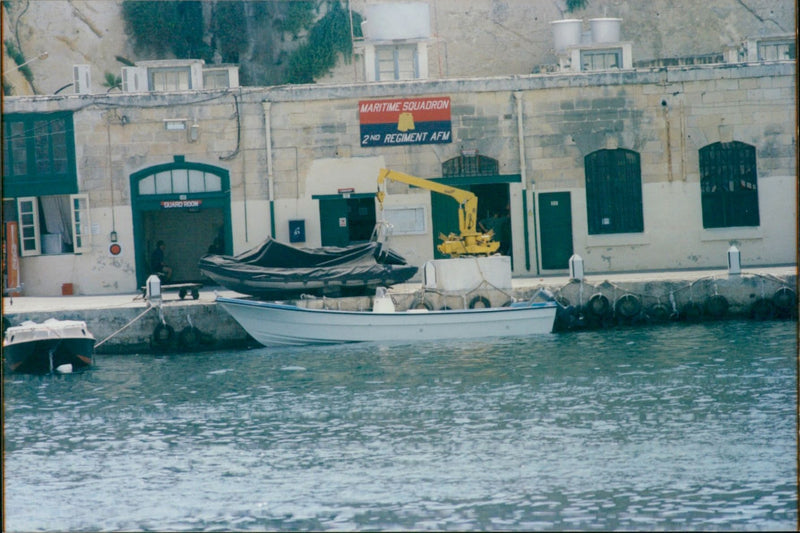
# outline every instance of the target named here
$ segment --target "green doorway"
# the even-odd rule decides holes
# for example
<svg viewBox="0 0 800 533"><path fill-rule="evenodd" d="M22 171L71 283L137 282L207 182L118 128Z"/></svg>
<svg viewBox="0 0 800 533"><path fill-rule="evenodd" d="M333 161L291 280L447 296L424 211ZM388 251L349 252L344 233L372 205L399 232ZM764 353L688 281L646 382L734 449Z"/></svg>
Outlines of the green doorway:
<svg viewBox="0 0 800 533"><path fill-rule="evenodd" d="M213 250L228 254L232 254L232 236L230 206L230 183L228 170L206 164L186 162L182 156L175 156L173 162L146 168L131 175L132 215L137 285L142 286L150 274L150 256L159 240L166 242L165 262L173 268L172 283L202 281L197 265L200 257Z"/></svg>

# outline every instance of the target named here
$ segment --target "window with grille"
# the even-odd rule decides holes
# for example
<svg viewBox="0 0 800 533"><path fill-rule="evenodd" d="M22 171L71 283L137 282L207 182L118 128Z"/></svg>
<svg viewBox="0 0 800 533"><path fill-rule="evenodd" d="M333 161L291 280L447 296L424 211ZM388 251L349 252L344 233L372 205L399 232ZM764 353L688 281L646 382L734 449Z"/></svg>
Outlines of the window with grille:
<svg viewBox="0 0 800 533"><path fill-rule="evenodd" d="M161 171L138 180L138 192L139 196L152 195L164 195L193 193L216 192L221 191L222 183L220 176L214 173L194 169L177 168Z"/></svg>
<svg viewBox="0 0 800 533"><path fill-rule="evenodd" d="M205 70L203 73L203 89L217 89L228 88L230 87L229 74L228 70L215 69L217 70Z"/></svg>
<svg viewBox="0 0 800 533"><path fill-rule="evenodd" d="M761 61L775 61L796 59L796 42L789 40L782 41L772 40L758 41L758 59Z"/></svg>
<svg viewBox="0 0 800 533"><path fill-rule="evenodd" d="M616 48L614 49L592 50L580 50L582 70L586 71L605 70L620 68L622 64L622 48Z"/></svg>
<svg viewBox="0 0 800 533"><path fill-rule="evenodd" d="M419 71L416 45L397 45L393 46L375 46L376 76L376 81L415 79L419 77Z"/></svg>
<svg viewBox="0 0 800 533"><path fill-rule="evenodd" d="M719 142L702 147L699 152L703 222L704 228L715 228L759 225L756 155L755 147L738 141L724 143Z"/></svg>
<svg viewBox="0 0 800 533"><path fill-rule="evenodd" d="M443 177L466 176L474 176L497 175L499 166L497 160L492 158L475 154L477 155L462 155L451 159L443 163L442 168Z"/></svg>
<svg viewBox="0 0 800 533"><path fill-rule="evenodd" d="M188 67L165 68L149 68L150 89L153 91L179 91L192 89L191 83L190 68Z"/></svg>
<svg viewBox="0 0 800 533"><path fill-rule="evenodd" d="M589 235L643 232L643 211L640 157L637 152L624 149L603 149L585 156L586 195L588 228Z"/></svg>

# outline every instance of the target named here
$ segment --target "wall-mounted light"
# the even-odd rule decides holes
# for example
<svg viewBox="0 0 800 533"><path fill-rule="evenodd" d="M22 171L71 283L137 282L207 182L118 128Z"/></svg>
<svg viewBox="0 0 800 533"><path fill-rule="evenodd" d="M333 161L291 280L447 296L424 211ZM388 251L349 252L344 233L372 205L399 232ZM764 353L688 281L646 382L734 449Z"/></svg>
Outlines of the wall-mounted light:
<svg viewBox="0 0 800 533"><path fill-rule="evenodd" d="M117 242L118 238L117 232L115 231L111 231L110 234L110 242L115 243Z"/></svg>
<svg viewBox="0 0 800 533"><path fill-rule="evenodd" d="M164 119L163 121L165 126L165 130L170 131L182 131L186 129L186 125L187 119L181 118L177 119Z"/></svg>

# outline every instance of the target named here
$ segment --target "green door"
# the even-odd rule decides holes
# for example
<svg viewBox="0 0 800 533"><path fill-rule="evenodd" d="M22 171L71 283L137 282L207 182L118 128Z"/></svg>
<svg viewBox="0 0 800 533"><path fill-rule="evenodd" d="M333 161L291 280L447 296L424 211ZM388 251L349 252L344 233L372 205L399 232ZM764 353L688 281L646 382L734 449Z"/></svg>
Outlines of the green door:
<svg viewBox="0 0 800 533"><path fill-rule="evenodd" d="M442 234L447 235L451 233L459 234L458 217L458 202L454 199L448 196L434 192L431 192L432 231L435 259L449 258L450 256L442 254L437 247L442 242L438 235Z"/></svg>
<svg viewBox="0 0 800 533"><path fill-rule="evenodd" d="M334 199L319 199L319 206L321 233L321 242L322 246L332 246L343 247L348 245L350 241L348 222L348 209L347 200L342 198Z"/></svg>
<svg viewBox="0 0 800 533"><path fill-rule="evenodd" d="M573 241L571 219L571 198L569 192L556 192L554 193L542 193L538 194L539 202L539 216L540 224L542 269L567 269L569 265L569 260L573 253Z"/></svg>

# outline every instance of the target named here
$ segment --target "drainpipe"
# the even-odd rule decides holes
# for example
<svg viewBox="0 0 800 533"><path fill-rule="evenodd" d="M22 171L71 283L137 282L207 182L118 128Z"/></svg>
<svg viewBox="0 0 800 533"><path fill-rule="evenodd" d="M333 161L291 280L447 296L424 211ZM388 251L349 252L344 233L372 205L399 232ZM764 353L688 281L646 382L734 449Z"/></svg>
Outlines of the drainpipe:
<svg viewBox="0 0 800 533"><path fill-rule="evenodd" d="M270 208L270 233L272 238L276 237L274 199L274 183L273 162L271 142L271 117L270 113L271 107L271 102L263 100L262 104L265 120L265 134L266 156L267 167L268 187L269 202Z"/></svg>
<svg viewBox="0 0 800 533"><path fill-rule="evenodd" d="M533 200L535 197L534 191L536 185L532 182L528 183L527 174L527 163L525 154L524 135L524 127L522 93L518 91L513 93L516 105L518 137L521 182L523 190L523 195L525 262L526 270L530 272L531 268L530 232L528 225L529 221L528 212L528 202L530 198L532 216L534 247L533 245L534 261L537 275L539 274L538 253L538 247L535 204Z"/></svg>

